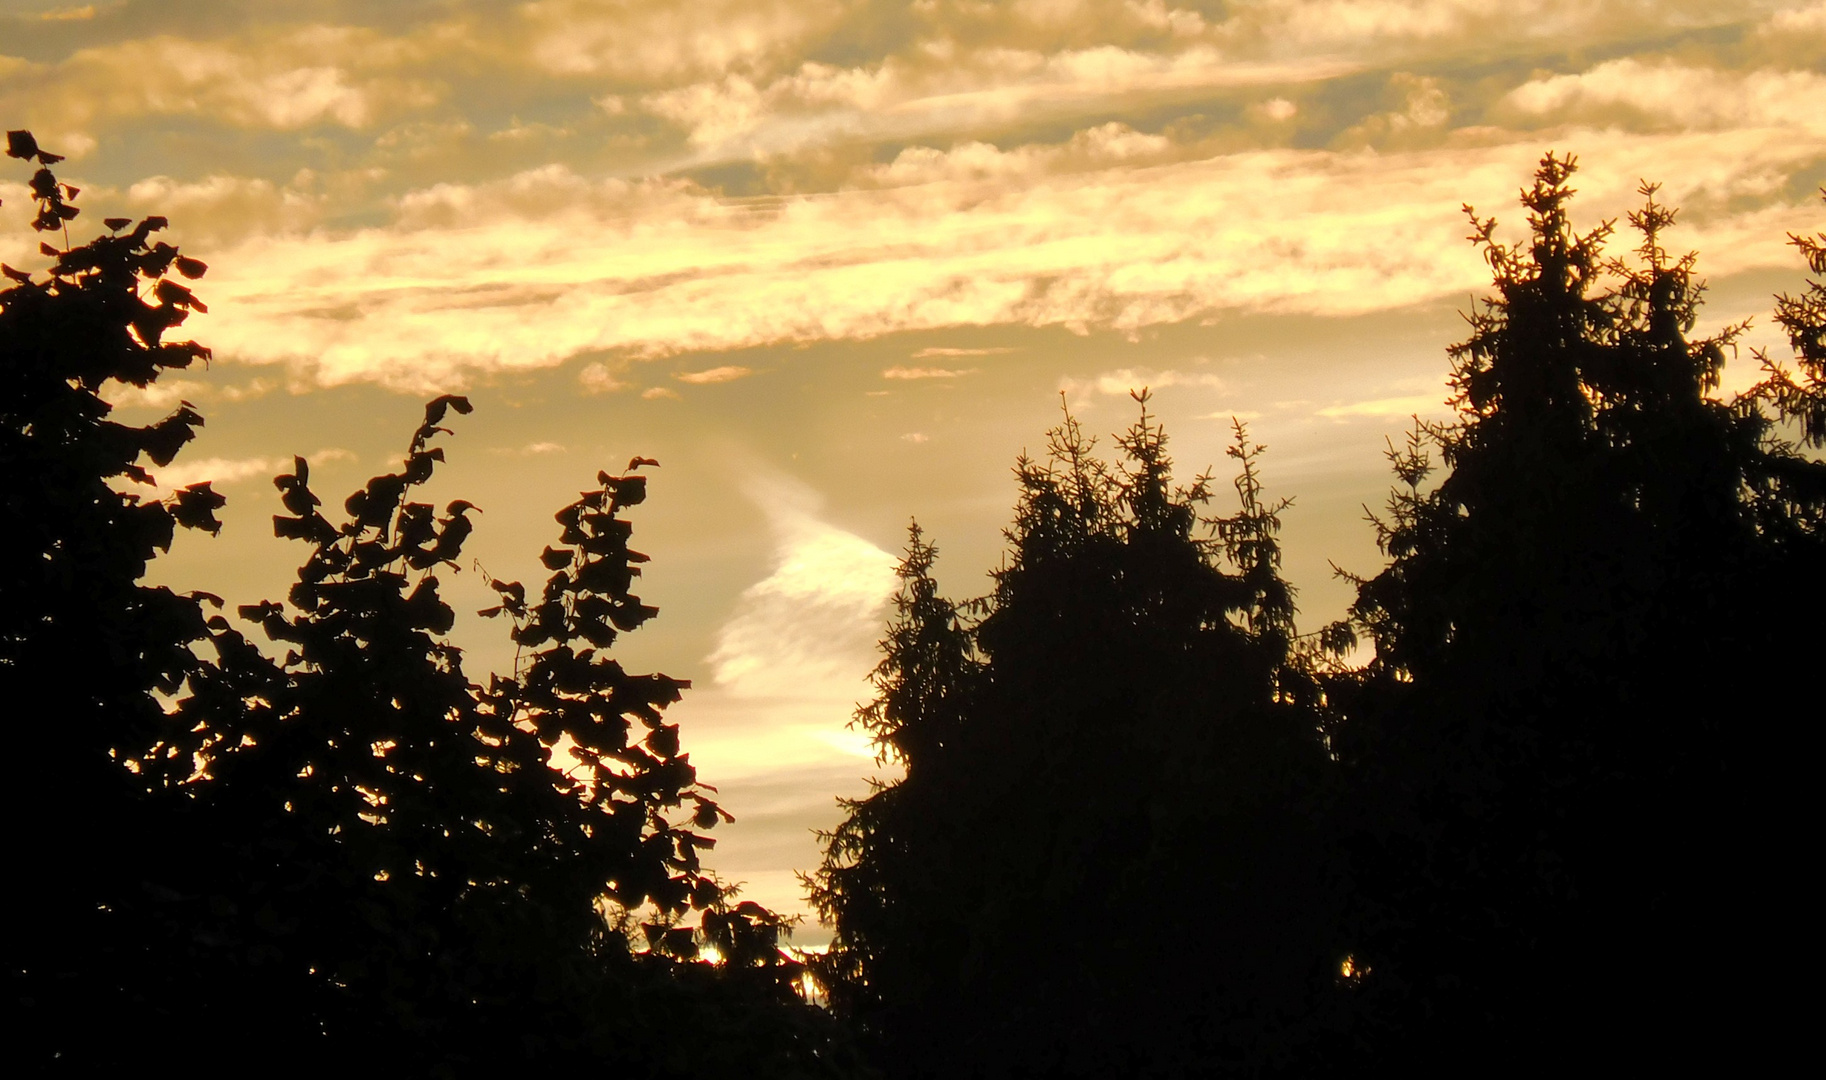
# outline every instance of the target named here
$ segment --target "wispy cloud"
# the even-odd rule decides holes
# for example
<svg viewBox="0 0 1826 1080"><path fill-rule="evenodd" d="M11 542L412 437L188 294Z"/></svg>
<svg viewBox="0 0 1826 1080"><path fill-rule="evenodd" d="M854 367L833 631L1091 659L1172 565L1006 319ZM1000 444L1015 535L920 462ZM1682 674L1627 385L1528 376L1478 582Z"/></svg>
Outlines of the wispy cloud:
<svg viewBox="0 0 1826 1080"><path fill-rule="evenodd" d="M157 487L170 491L206 481L225 486L253 479L264 479L289 471L294 464L291 458L252 457L232 459L213 457L195 460L179 460L168 466L153 471ZM346 449L331 447L304 456L311 464L320 465L341 461L355 461L355 455Z"/></svg>
<svg viewBox="0 0 1826 1080"><path fill-rule="evenodd" d="M743 366L727 365L700 371L680 373L673 375L677 380L692 385L709 385L735 381L753 374L752 369Z"/></svg>
<svg viewBox="0 0 1826 1080"><path fill-rule="evenodd" d="M854 662L872 651L887 601L893 591L896 558L860 537L820 520L820 499L802 483L780 476L767 476L750 482L750 498L767 514L774 539L773 570L743 592L738 609L717 634L717 646L710 658L717 682L741 697L854 696L869 665Z"/></svg>
<svg viewBox="0 0 1826 1080"><path fill-rule="evenodd" d="M1312 415L1329 419L1372 418L1384 419L1411 416L1435 415L1449 412L1450 387L1443 376L1436 382L1422 386L1418 384L1399 385L1393 388L1401 392L1360 400L1333 404L1313 410Z"/></svg>
<svg viewBox="0 0 1826 1080"><path fill-rule="evenodd" d="M1154 390L1177 386L1195 386L1220 391L1224 385L1221 379L1209 373L1123 368L1084 379L1067 377L1060 380L1059 387L1075 405L1087 404L1093 396L1126 397L1147 390Z"/></svg>
<svg viewBox="0 0 1826 1080"><path fill-rule="evenodd" d="M560 443L549 441L537 441L518 447L497 448L493 452L500 455L518 457L535 457L565 452L566 448Z"/></svg>
<svg viewBox="0 0 1826 1080"><path fill-rule="evenodd" d="M441 96L436 82L399 73L400 52L410 45L355 28L308 26L253 35L239 40L198 40L166 35L115 41L79 50L57 64L39 65L0 84L0 103L15 113L26 98L35 98L32 111L56 129L106 127L141 116L198 117L214 123L287 131L327 124L353 129L366 129L385 117L429 106Z"/></svg>
<svg viewBox="0 0 1826 1080"><path fill-rule="evenodd" d="M1019 351L1014 347L988 347L974 348L952 347L926 347L913 352L910 358L916 360L938 358L951 358L1002 355Z"/></svg>
<svg viewBox="0 0 1826 1080"><path fill-rule="evenodd" d="M1629 57L1608 61L1583 72L1534 79L1510 92L1503 103L1517 111L1564 121L1623 124L1639 127L1711 130L1773 125L1819 136L1826 135L1826 118L1817 104L1826 99L1826 76L1803 70L1759 70L1743 72L1688 65L1670 59L1648 60Z"/></svg>
<svg viewBox="0 0 1826 1080"><path fill-rule="evenodd" d="M882 370L882 378L894 380L950 379L976 373L979 369L974 368L960 369L949 369L933 367L914 367L895 366Z"/></svg>
<svg viewBox="0 0 1826 1080"><path fill-rule="evenodd" d="M623 381L603 363L593 363L585 366L578 372L578 381L587 392L594 394L615 392L627 388L628 384Z"/></svg>

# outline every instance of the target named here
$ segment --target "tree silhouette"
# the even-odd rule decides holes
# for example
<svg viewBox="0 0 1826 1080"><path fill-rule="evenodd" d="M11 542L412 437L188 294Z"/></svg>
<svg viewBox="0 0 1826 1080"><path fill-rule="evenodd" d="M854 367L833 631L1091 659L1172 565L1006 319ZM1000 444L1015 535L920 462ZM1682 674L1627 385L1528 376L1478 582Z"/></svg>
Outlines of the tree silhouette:
<svg viewBox="0 0 1826 1080"><path fill-rule="evenodd" d="M966 629L929 579L933 550L915 533L902 569L900 608L875 679L882 696L859 717L907 776L851 806L812 882L814 899L837 933L824 969L834 1004L863 1025L888 1071L908 1075L1135 1075L1292 1064L1339 961L1325 813L1332 772L1320 739L1315 685L1291 647L1292 592L1277 575L1276 506L1262 504L1253 448L1238 430L1240 514L1214 523L1217 539L1197 536L1209 481L1174 487L1164 434L1147 414L1118 441L1123 467L1105 465L1071 416L1049 435L1049 461L1017 463L1020 493L1007 561Z"/></svg>
<svg viewBox="0 0 1826 1080"><path fill-rule="evenodd" d="M1567 215L1574 161L1548 155L1522 199L1529 212L1530 242L1510 250L1476 217L1473 239L1490 259L1497 293L1471 320L1472 336L1453 348L1456 422L1420 428L1393 460L1401 484L1378 530L1390 567L1361 583L1353 617L1376 645L1368 670L1331 688L1342 709L1334 742L1353 775L1359 964L1375 1027L1365 1037L1387 1057L1440 1069L1473 1061L1522 1068L1578 1053L1633 1059L1741 1051L1737 1034L1767 1002L1734 989L1772 974L1759 950L1776 948L1763 919L1779 909L1794 791L1768 740L1809 710L1809 694L1771 673L1803 662L1817 636L1806 626L1821 595L1820 469L1780 443L1754 397L1726 403L1711 393L1738 327L1689 341L1703 289L1691 255L1674 260L1660 242L1675 217L1645 184L1646 205L1628 219L1641 238L1634 263L1603 258L1609 225L1577 235ZM1428 444L1438 446L1447 474L1430 490Z"/></svg>
<svg viewBox="0 0 1826 1080"><path fill-rule="evenodd" d="M1787 332L1800 370L1798 375L1762 356L1771 376L1754 391L1771 403L1780 416L1800 422L1804 441L1815 448L1826 443L1826 284L1815 278L1799 297L1786 294L1777 297L1776 320ZM1812 237L1790 234L1791 243L1802 253L1813 275L1826 275L1826 233L1817 233Z"/></svg>
<svg viewBox="0 0 1826 1080"><path fill-rule="evenodd" d="M196 675L178 711L190 740L182 750L204 764L192 786L229 851L210 887L212 910L235 909L210 935L260 963L273 996L292 1002L283 1024L322 1032L331 1046L414 1069L437 1061L453 1072L531 1062L561 1066L616 1062L670 1075L726 1053L762 1054L761 1070L816 1063L821 1035L794 994L800 968L776 949L783 921L751 903L738 904L701 867L698 852L713 842L698 832L727 817L701 785L663 711L687 684L661 675L631 675L606 653L618 637L656 614L629 591L645 556L631 550L624 510L645 500L645 476L599 474L598 487L558 513L560 540L540 557L553 576L535 599L518 582L488 581L502 602L482 614L509 619L520 667L484 689L468 683L458 650L445 639L455 615L439 596L439 568L456 568L474 507L458 499L441 512L410 498L444 457L434 442L449 411L469 412L463 397L431 401L399 471L376 477L346 501L347 521L335 526L320 512L304 460L276 481L288 514L274 518L275 533L313 546L286 606L271 601L239 610L289 651L271 662L221 615L209 620L219 664ZM747 1035L706 1041L688 1032L693 1011L747 1020ZM721 979L675 977L703 940L718 947ZM626 933L641 933L650 952L636 957Z"/></svg>
<svg viewBox="0 0 1826 1080"><path fill-rule="evenodd" d="M410 498L441 463L445 416L471 410L460 396L432 400L398 471L376 477L346 501L340 525L323 516L304 459L276 481L285 510L274 531L311 547L287 600L238 608L287 652L273 660L221 614L222 600L138 585L153 551L169 546L176 525L214 530L222 499L203 483L151 502L112 486L152 480L138 459L165 466L203 420L188 403L163 422L138 429L111 422L101 392L111 380L143 386L209 352L163 336L203 303L166 275L201 276L204 265L150 239L161 218L70 248L43 247L54 263L44 279L5 267L15 286L0 294L0 456L11 473L0 543L15 569L0 578L0 682L23 775L7 789L23 901L7 958L28 1066L85 1072L143 1062L160 1047L184 1041L211 1072L284 1055L291 1067L462 1076L483 1068L608 1066L646 1076L828 1076L856 1071L831 1023L797 996L803 969L778 948L787 923L714 879L699 860L721 811L662 714L687 683L624 671L607 649L656 613L630 592L639 569L624 511L645 499L644 458L562 509L543 594L490 579L521 655L515 671L477 687L464 674L438 575L455 571L476 508L459 499L440 511ZM77 211L29 133L12 132L8 151L42 165L33 182L40 232L58 231Z"/></svg>
<svg viewBox="0 0 1826 1080"><path fill-rule="evenodd" d="M938 550L913 526L871 702L856 717L903 776L852 802L806 886L835 940L811 967L883 1073L896 1076L1296 1074L1365 1065L1426 1071L1538 1071L1571 1059L1640 1069L1694 1061L1739 1067L1804 1027L1783 979L1807 913L1802 841L1826 574L1826 286L1776 298L1795 358L1729 401L1717 389L1741 326L1694 339L1704 282L1663 244L1677 217L1645 183L1632 258L1606 257L1609 223L1580 235L1569 218L1574 160L1547 155L1523 197L1530 237L1514 249L1472 215L1496 288L1451 352L1454 417L1389 448L1398 484L1376 528L1388 566L1360 580L1350 620L1302 639L1256 444L1235 426L1236 512L1209 518L1210 477L1180 487L1147 399L1107 463L1068 411L1040 463L1022 456L1006 556L987 597L953 604L932 577ZM141 492L203 424L191 404L141 428L114 422L104 392L210 358L203 346L166 339L202 303L185 284L207 268L154 238L164 219L107 219L107 234L72 247L77 192L50 171L61 159L16 130L7 153L30 163L44 272L0 268L0 508L0 693L9 706L15 899L8 972L26 1068L99 1072L178 1046L215 1072L283 1054L293 1067L455 1076L491 1069L603 1067L648 1077L868 1075L834 1020L797 995L807 969L779 948L787 924L708 872L701 859L724 812L665 717L685 681L624 670L611 650L648 620L627 513L647 496L639 457L559 511L540 589L487 577L517 661L482 687L465 673L442 583L458 570L477 507L414 501L440 464L456 395L430 401L398 470L375 477L326 517L303 458L280 478L275 533L309 549L286 600L244 605L140 584L179 526L216 532L222 498L202 483L154 500ZM1826 273L1825 235L1792 238L1816 278ZM1375 652L1361 670L1336 661L1362 634Z"/></svg>
<svg viewBox="0 0 1826 1080"><path fill-rule="evenodd" d="M970 635L956 606L942 597L931 574L938 552L915 523L910 527L907 552L896 572L902 582L895 598L896 615L882 644L884 657L871 676L880 694L859 712L856 721L877 740L879 763L901 764L905 776L893 785L875 782L868 798L841 801L848 817L833 831L822 836L828 850L822 867L804 881L823 920L836 928L833 943L813 964L833 1009L887 1031L919 1022L919 1010L946 993L931 958L935 944L961 941L968 932L962 911L950 902L955 884L943 878L957 839L945 835L929 812L944 799L949 754L955 752L981 670Z"/></svg>
<svg viewBox="0 0 1826 1080"><path fill-rule="evenodd" d="M198 663L187 647L206 633L196 599L139 583L152 556L170 547L177 526L215 531L222 498L202 483L160 501L133 490L152 481L145 467L169 464L203 420L187 402L158 423L137 427L113 421L101 391L112 383L143 387L210 354L202 346L166 337L203 303L171 275L200 278L206 266L153 239L166 220L107 219L107 234L71 247L67 224L78 216L76 188L59 182L50 168L63 159L39 147L28 131L7 134L8 156L39 165L30 182L47 270L39 275L3 266L9 285L0 295L0 465L7 477L0 504L0 700L7 702L9 753L16 766L4 787L15 907L7 954L19 1030L32 1034L24 1060L38 1062L40 1046L71 1046L86 1040L93 1015L138 1009L135 990L157 964L149 956L144 916L161 903L162 855L181 842L148 787L169 769L189 766L151 756L165 725L156 693L173 693Z"/></svg>

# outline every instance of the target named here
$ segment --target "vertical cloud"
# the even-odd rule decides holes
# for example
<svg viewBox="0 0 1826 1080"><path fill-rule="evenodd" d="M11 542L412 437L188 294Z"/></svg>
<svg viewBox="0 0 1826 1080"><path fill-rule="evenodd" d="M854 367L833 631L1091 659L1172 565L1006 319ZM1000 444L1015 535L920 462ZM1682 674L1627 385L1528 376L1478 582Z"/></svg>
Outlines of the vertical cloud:
<svg viewBox="0 0 1826 1080"><path fill-rule="evenodd" d="M735 614L722 626L710 659L718 686L739 698L777 702L795 713L806 707L824 718L824 725L838 729L865 688L860 676L872 666L873 651L894 585L895 558L866 540L820 519L818 496L797 481L777 476L753 481L749 496L767 513L774 540L773 572L744 591Z"/></svg>

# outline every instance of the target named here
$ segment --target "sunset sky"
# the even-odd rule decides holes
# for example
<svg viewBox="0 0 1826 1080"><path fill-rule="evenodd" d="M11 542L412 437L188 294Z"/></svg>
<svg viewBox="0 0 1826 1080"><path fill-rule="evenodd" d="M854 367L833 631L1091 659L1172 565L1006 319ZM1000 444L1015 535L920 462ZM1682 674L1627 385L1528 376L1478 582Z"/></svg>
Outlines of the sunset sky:
<svg viewBox="0 0 1826 1080"><path fill-rule="evenodd" d="M1745 345L1777 347L1770 294L1801 289L1803 267L1785 234L1826 228L1826 3L1405 0L1362 2L1107 0L535 0L97 0L0 0L0 127L32 129L86 208L73 237L112 215L168 215L174 242L212 267L197 289L211 310L185 327L216 352L213 366L112 398L135 421L195 401L209 425L160 483L213 479L230 500L221 537L184 536L155 575L243 603L281 595L305 550L271 538L272 475L302 453L327 503L394 464L430 393L469 393L431 499L467 498L484 509L469 550L494 576L534 580L556 508L636 454L659 459L650 502L633 513L636 546L654 557L640 592L662 615L619 647L625 663L695 681L676 713L693 760L736 817L709 863L776 910L804 908L793 873L817 862L814 838L876 771L866 739L845 729L874 659L908 519L916 517L941 548L940 579L958 599L986 592L1015 494L1009 467L1059 416L1061 392L1090 430L1107 435L1134 419L1129 389L1151 386L1183 476L1225 463L1232 416L1263 444L1270 493L1295 497L1283 539L1308 630L1341 616L1349 595L1330 565L1371 572L1379 561L1363 511L1387 490L1384 439L1443 409L1446 352L1489 271L1466 237L1465 202L1519 236L1517 192L1547 149L1579 155L1575 217L1586 226L1636 207L1644 178L1682 211L1671 246L1698 249L1712 290L1701 329L1755 317ZM39 269L24 162L0 169L0 259ZM512 661L501 626L471 618L457 628L475 679ZM460 611L487 603L477 573L450 582ZM1726 370L1726 390L1755 380L1748 353Z"/></svg>

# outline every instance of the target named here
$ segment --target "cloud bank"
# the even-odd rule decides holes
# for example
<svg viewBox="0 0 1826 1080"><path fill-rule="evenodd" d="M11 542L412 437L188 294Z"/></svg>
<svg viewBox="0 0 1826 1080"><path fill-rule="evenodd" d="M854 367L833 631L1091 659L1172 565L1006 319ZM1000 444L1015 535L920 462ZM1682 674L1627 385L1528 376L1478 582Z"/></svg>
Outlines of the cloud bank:
<svg viewBox="0 0 1826 1080"><path fill-rule="evenodd" d="M429 19L381 4L364 14L328 1L295 5L284 20L237 7L235 19L177 19L140 2L100 6L81 20L7 16L0 58L0 108L78 158L65 167L97 210L168 214L180 239L214 265L198 330L227 362L284 366L295 387L371 382L416 392L602 355L579 378L592 393L622 388L629 362L677 355L996 325L1127 331L1237 312L1351 316L1476 292L1488 275L1463 238L1462 202L1502 216L1544 149L1583 152L1579 211L1592 221L1627 210L1639 179L1663 179L1712 275L1794 265L1784 234L1813 226L1812 192L1826 174L1826 4L1778 3L1405 0L1227 5L1141 0L687 3L451 0ZM13 238L28 201L7 187L0 256L30 262ZM739 367L715 364L677 377L690 384Z"/></svg>

